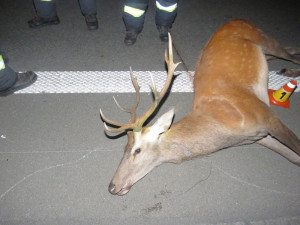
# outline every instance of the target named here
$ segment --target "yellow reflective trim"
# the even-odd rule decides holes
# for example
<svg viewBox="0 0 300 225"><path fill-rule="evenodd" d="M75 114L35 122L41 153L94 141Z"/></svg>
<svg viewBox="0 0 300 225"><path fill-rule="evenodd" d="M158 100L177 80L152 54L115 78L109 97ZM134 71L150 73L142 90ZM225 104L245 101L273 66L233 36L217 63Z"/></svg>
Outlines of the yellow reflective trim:
<svg viewBox="0 0 300 225"><path fill-rule="evenodd" d="M135 8L128 6L125 5L124 8L124 12L125 12L135 17L139 17L143 15L145 12L145 10L143 10Z"/></svg>
<svg viewBox="0 0 300 225"><path fill-rule="evenodd" d="M161 10L163 10L169 12L173 12L177 7L177 3L176 3L172 5L167 7L163 6L157 1L156 2L156 7Z"/></svg>
<svg viewBox="0 0 300 225"><path fill-rule="evenodd" d="M2 55L0 55L0 70L1 70L5 69L5 65L4 61L2 57Z"/></svg>

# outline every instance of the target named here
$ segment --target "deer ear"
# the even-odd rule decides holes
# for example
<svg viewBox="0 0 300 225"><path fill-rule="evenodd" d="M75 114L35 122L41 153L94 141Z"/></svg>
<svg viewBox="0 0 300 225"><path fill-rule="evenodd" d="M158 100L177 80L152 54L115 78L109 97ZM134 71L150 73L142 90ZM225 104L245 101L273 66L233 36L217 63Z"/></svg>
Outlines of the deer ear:
<svg viewBox="0 0 300 225"><path fill-rule="evenodd" d="M171 125L174 115L174 108L172 108L167 112L165 113L161 116L159 118L152 127L151 130L153 129L153 130L157 136L160 134L165 132Z"/></svg>

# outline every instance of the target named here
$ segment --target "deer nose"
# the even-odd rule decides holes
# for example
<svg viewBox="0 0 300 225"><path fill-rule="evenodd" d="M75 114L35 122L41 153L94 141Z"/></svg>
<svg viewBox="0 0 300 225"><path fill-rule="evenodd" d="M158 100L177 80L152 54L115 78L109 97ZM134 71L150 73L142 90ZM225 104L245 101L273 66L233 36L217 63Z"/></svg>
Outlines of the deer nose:
<svg viewBox="0 0 300 225"><path fill-rule="evenodd" d="M113 191L115 191L115 185L111 182L109 185L108 189L111 194L117 194Z"/></svg>

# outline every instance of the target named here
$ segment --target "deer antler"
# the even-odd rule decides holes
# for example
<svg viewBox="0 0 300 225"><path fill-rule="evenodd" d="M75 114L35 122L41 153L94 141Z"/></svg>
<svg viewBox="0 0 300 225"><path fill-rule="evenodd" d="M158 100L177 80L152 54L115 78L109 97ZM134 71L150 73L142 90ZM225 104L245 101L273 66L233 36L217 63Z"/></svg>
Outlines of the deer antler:
<svg viewBox="0 0 300 225"><path fill-rule="evenodd" d="M123 131L127 129L133 129L135 126L136 114L136 110L139 103L140 97L140 91L139 93L140 88L137 82L137 80L133 75L133 73L131 67L130 68L130 72L131 80L136 92L136 99L131 109L127 109L122 107L117 101L115 97L113 97L115 102L120 109L131 114L131 118L128 124L117 122L113 121L109 119L103 114L101 108L100 110L100 114L102 118L105 122L104 123L105 129L109 132L113 133L117 133ZM115 126L120 127L116 129L107 128L109 127L106 124L106 123Z"/></svg>
<svg viewBox="0 0 300 225"><path fill-rule="evenodd" d="M140 96L139 87L136 79L133 75L131 68L130 69L131 80L136 91L136 100L131 109L126 109L120 106L114 97L114 99L118 107L122 110L131 113L131 118L129 123L127 124L122 123L113 121L104 116L100 108L100 113L102 118L105 122L104 124L105 128L108 132L112 132L114 133L123 131L128 129L132 129L134 131L141 131L142 127L145 122L153 113L156 109L168 90L172 81L173 75L176 68L180 62L174 64L173 57L172 44L172 40L169 32L169 47L168 45L169 52L165 51L165 60L167 64L168 70L167 78L162 90L158 93L152 74L150 73L152 84L152 88L154 96L154 102L150 107L141 117L136 120L136 110L139 102ZM111 129L107 127L106 123L119 127L115 129Z"/></svg>

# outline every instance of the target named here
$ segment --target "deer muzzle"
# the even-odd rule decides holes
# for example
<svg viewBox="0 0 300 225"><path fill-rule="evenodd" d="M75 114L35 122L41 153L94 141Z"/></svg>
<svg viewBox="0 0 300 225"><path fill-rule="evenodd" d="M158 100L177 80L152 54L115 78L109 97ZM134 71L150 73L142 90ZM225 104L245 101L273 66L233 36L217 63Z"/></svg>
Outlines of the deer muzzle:
<svg viewBox="0 0 300 225"><path fill-rule="evenodd" d="M129 191L131 187L131 185L127 184L126 184L122 187L121 188L117 188L116 185L111 182L109 185L108 190L111 194L116 195L116 194L120 196L123 195L124 195L129 192Z"/></svg>

